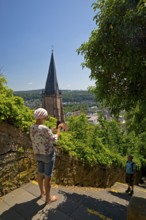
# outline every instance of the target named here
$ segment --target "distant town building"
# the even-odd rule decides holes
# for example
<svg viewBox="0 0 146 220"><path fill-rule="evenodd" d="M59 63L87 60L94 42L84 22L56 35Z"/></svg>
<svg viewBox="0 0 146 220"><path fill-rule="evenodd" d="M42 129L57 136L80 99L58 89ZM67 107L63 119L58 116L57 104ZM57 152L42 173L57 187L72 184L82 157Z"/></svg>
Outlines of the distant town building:
<svg viewBox="0 0 146 220"><path fill-rule="evenodd" d="M123 124L125 124L126 120L125 122L125 117L121 115L119 117L119 122Z"/></svg>
<svg viewBox="0 0 146 220"><path fill-rule="evenodd" d="M59 90L59 86L58 86L56 70L53 53L53 50L51 56L50 64L48 72L47 80L46 81L45 90L43 90L42 95L42 107L46 109L47 110L49 115L58 118L56 119L60 121L63 122L65 121L63 109L62 98L61 91Z"/></svg>
<svg viewBox="0 0 146 220"><path fill-rule="evenodd" d="M88 115L87 118L89 123L94 124L98 124L99 123L98 120L98 116L95 114L91 115Z"/></svg>

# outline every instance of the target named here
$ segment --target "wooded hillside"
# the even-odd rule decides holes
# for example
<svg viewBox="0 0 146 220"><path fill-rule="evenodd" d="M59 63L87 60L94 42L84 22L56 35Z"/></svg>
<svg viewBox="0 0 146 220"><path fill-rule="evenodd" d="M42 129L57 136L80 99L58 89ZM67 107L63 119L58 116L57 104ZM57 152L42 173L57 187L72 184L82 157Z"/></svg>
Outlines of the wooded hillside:
<svg viewBox="0 0 146 220"><path fill-rule="evenodd" d="M62 93L62 98L63 102L74 102L87 101L94 102L95 100L95 96L87 91L88 90L63 90L61 91ZM42 91L40 88L39 90L35 90L21 91L16 91L15 90L14 95L16 95L21 97L26 101L34 99L41 99L42 95Z"/></svg>

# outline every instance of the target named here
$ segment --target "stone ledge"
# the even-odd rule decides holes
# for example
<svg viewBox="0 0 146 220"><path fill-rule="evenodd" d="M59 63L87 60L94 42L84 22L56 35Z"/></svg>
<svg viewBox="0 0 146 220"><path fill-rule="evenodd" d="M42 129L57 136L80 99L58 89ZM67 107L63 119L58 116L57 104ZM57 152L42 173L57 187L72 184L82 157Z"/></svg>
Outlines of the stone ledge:
<svg viewBox="0 0 146 220"><path fill-rule="evenodd" d="M146 220L146 198L144 198L133 196L131 199L127 209L127 220Z"/></svg>

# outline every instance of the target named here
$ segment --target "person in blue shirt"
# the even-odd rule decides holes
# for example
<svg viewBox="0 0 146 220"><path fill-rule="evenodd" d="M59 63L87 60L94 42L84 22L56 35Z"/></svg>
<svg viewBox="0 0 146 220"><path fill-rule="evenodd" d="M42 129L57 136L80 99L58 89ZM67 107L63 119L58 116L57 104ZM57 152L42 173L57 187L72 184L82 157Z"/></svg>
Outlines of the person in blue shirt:
<svg viewBox="0 0 146 220"><path fill-rule="evenodd" d="M133 157L134 156L130 155L129 154L128 159L126 163L126 182L128 185L128 189L127 187L126 193L130 194L128 195L133 195L134 191L134 180L136 169L136 165L133 161Z"/></svg>

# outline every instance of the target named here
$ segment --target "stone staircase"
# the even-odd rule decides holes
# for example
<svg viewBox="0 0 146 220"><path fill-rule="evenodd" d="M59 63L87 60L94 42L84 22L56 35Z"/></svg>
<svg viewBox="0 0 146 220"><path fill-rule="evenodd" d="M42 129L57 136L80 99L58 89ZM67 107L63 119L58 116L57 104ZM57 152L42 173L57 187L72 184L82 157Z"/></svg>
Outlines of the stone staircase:
<svg viewBox="0 0 146 220"><path fill-rule="evenodd" d="M126 184L121 183L117 182L110 188L105 189L101 188L66 186L52 185L52 194L56 194L59 198L57 202L52 203L48 205L44 205L44 198L40 199L38 186L36 182L32 181L11 192L0 198L0 220L125 220L128 218L128 220L146 220L146 218L140 218L134 219L130 218L130 213L129 211L135 202L135 198L142 199L143 205L143 210L146 210L144 207L146 203L146 189L141 187L135 186L135 195L131 198L125 193L125 189L127 188ZM127 215L127 206L128 207L128 217ZM141 215L143 215L143 211L141 211Z"/></svg>

